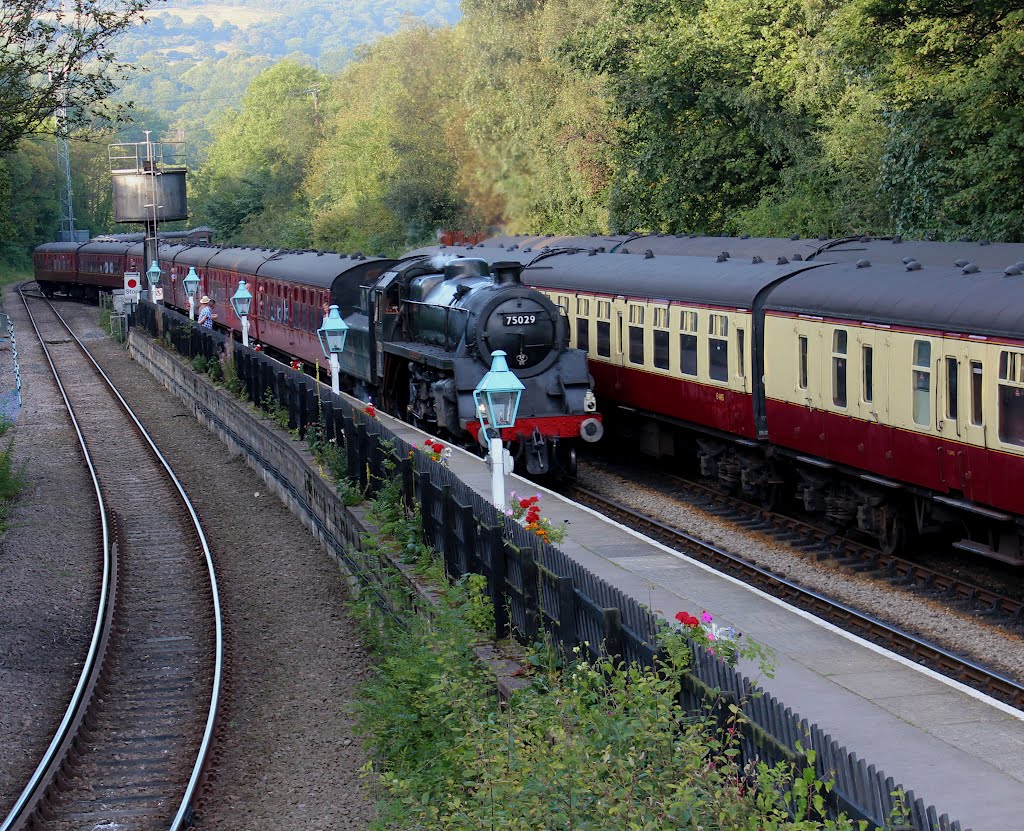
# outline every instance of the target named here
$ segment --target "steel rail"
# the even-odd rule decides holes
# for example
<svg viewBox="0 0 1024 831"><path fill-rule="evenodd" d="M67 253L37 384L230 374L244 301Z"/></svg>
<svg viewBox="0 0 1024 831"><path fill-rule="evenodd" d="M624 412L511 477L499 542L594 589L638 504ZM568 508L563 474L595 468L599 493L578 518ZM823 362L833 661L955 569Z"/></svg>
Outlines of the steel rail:
<svg viewBox="0 0 1024 831"><path fill-rule="evenodd" d="M889 648L910 653L940 673L980 689L1024 711L1024 685L911 633L780 576L745 559L577 484L570 489L569 497L619 519L629 526L648 534L701 561L813 613L817 616L834 623L839 622L848 630L852 627L876 643L881 642Z"/></svg>
<svg viewBox="0 0 1024 831"><path fill-rule="evenodd" d="M130 406L112 381L64 319L48 300L42 298L48 305L115 396L145 442L172 482L187 510L201 544L209 578L214 615L215 635L215 651L214 674L210 703L203 736L188 784L168 831L179 831L190 821L190 808L210 751L219 711L221 689L223 678L223 660L224 642L222 613L213 557L196 511L177 476ZM22 286L19 290L28 310L28 305Z"/></svg>
<svg viewBox="0 0 1024 831"><path fill-rule="evenodd" d="M96 470L74 410L49 351L29 306L21 284L18 289L30 321L43 351L74 428L84 460L90 475L100 515L103 553L103 570L101 580L101 591L93 634L83 668L67 709L42 759L0 827L0 831L9 831L22 822L33 812L36 804L45 794L45 789L62 760L71 731L82 715L81 710L87 699L86 693L94 687L101 668L115 604L117 567L116 552L112 545L106 506Z"/></svg>
<svg viewBox="0 0 1024 831"><path fill-rule="evenodd" d="M702 498L727 506L738 514L747 514L744 519L729 517L730 521L737 521L749 529L761 525L767 534L783 533L801 536L829 549L817 549L816 558L834 560L861 573L875 573L892 582L899 581L909 584L907 588L930 594L938 594L947 600L968 602L980 608L980 614L1002 617L1012 623L1020 623L1024 618L1024 602L959 577L896 554L888 554L868 544L842 535L801 519L764 508L673 473L664 473L670 481ZM790 543L799 547L801 543L791 538Z"/></svg>

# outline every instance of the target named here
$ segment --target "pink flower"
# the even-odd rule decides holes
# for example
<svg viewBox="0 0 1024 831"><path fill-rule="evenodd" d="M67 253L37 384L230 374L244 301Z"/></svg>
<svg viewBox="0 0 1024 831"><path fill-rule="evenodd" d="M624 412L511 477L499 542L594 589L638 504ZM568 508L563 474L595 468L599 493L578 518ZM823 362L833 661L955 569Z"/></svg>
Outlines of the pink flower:
<svg viewBox="0 0 1024 831"><path fill-rule="evenodd" d="M712 622L712 615L705 610L703 610L701 615L701 619L704 623L708 623Z"/></svg>

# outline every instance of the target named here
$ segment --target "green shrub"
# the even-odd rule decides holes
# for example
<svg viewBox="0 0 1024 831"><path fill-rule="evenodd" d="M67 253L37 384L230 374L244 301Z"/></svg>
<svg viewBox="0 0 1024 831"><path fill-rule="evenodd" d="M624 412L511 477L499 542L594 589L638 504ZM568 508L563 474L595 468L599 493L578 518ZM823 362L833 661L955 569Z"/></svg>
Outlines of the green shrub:
<svg viewBox="0 0 1024 831"><path fill-rule="evenodd" d="M198 373L206 373L209 361L206 357L200 355L192 358L191 365L192 370Z"/></svg>

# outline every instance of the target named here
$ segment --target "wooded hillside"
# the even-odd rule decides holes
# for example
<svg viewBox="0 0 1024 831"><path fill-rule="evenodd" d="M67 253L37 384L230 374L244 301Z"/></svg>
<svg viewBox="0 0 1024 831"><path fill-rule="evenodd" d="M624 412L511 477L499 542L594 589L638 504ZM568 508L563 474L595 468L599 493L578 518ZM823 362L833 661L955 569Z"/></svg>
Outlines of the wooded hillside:
<svg viewBox="0 0 1024 831"><path fill-rule="evenodd" d="M666 232L837 235L849 232L1024 241L1024 3L951 0L462 0L462 19L453 25L411 23L365 47L339 71L234 52L219 59L262 71L236 106L220 111L203 164L195 169L191 193L196 221L215 225L225 241L390 252L431 238L436 228L572 233L641 229Z"/></svg>

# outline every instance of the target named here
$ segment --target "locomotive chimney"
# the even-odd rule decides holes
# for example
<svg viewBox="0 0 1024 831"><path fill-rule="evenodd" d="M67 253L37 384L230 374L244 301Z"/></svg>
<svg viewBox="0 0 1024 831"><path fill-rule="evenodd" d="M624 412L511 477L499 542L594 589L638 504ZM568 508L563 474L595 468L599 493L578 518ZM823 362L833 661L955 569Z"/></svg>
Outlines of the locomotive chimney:
<svg viewBox="0 0 1024 831"><path fill-rule="evenodd" d="M523 267L522 263L511 261L500 261L492 264L491 268L493 277L493 281L495 285L516 285L521 284L521 274Z"/></svg>

